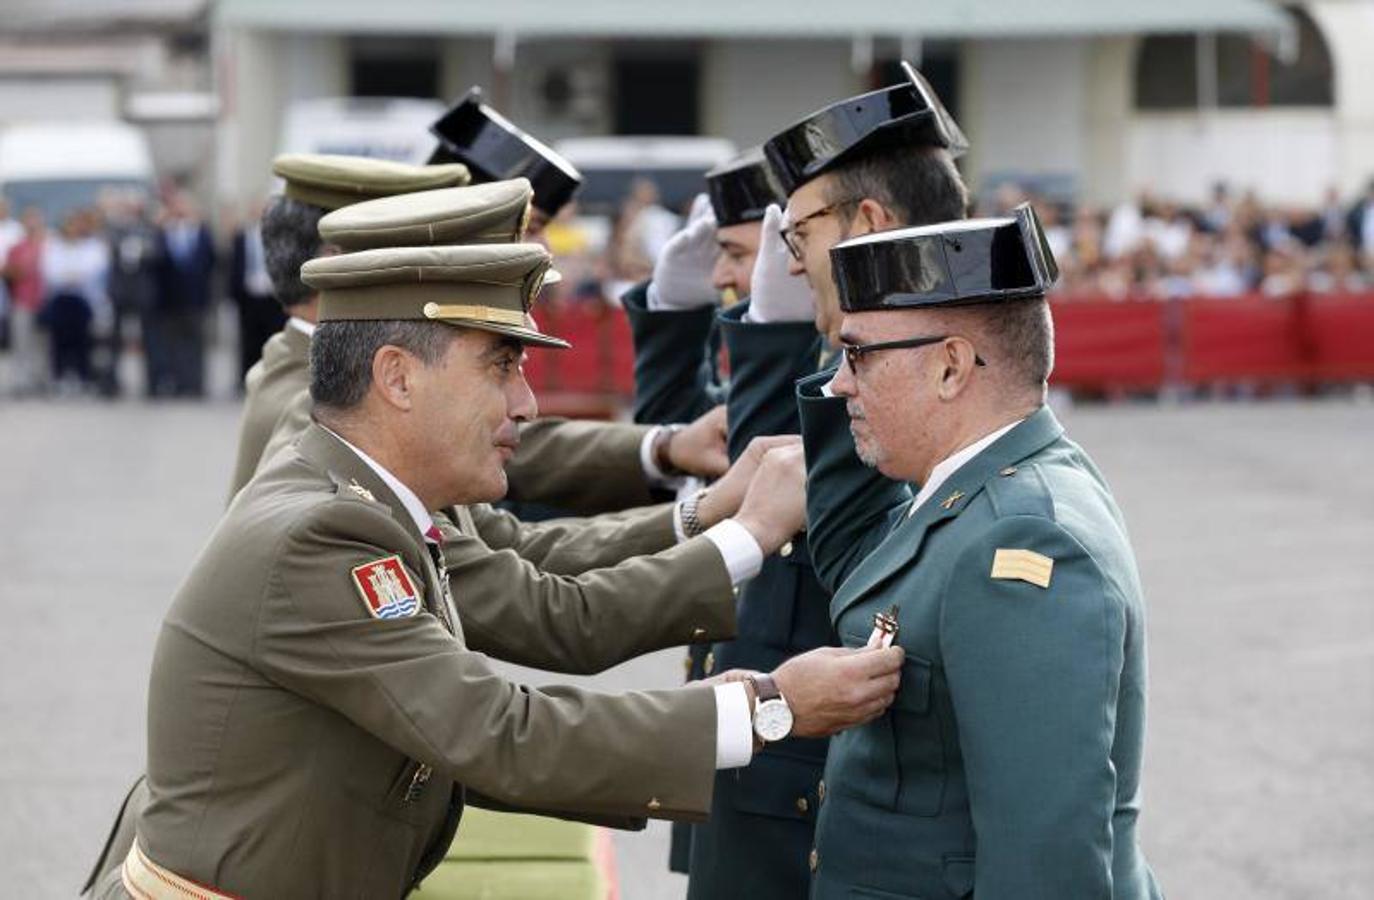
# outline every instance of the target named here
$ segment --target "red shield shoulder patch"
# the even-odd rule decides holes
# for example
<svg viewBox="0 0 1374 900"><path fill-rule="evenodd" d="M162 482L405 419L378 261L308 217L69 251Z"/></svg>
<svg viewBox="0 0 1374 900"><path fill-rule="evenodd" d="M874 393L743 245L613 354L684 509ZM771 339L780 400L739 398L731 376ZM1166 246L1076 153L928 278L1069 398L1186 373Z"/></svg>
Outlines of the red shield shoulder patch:
<svg viewBox="0 0 1374 900"><path fill-rule="evenodd" d="M417 613L421 605L418 591L398 556L392 555L351 569L351 575L356 586L370 615L379 619L392 619L412 616Z"/></svg>

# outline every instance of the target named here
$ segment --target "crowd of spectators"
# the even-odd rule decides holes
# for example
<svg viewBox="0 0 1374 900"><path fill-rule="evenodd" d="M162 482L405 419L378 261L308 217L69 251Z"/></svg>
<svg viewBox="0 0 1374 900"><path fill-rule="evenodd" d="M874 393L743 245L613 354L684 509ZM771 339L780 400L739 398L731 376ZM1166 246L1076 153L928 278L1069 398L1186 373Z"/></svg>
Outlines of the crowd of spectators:
<svg viewBox="0 0 1374 900"><path fill-rule="evenodd" d="M232 243L227 290L220 280L223 268L212 231L189 191L168 184L153 204L140 190L106 190L93 206L67 210L53 223L37 208L24 209L16 218L0 198L0 334L10 353L8 393L18 396L97 394L113 398L129 388L121 383L121 357L129 350L138 350L144 392L151 398L202 397L206 391L206 343L216 297L227 294L241 306L240 331L245 348L243 370L256 359L264 339L280 326L282 314L271 294L255 225L237 231Z"/></svg>
<svg viewBox="0 0 1374 900"><path fill-rule="evenodd" d="M1109 210L1068 206L1032 196L1062 273L1056 291L1060 298L1127 299L1169 299L1183 297L1289 296L1300 292L1355 293L1374 291L1374 185L1372 181L1364 195L1351 204L1330 189L1317 207L1266 205L1253 193L1239 194L1219 183L1205 206L1187 206L1144 193ZM978 210L982 214L1001 214L1026 197L1018 188L1005 185Z"/></svg>

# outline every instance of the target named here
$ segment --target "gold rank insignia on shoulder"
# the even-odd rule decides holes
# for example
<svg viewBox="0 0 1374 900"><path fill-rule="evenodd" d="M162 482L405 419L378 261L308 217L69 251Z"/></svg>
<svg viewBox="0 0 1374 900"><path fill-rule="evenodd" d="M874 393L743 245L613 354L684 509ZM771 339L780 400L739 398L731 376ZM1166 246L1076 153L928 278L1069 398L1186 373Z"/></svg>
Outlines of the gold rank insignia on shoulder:
<svg viewBox="0 0 1374 900"><path fill-rule="evenodd" d="M375 497L371 491L360 484L354 478L347 486L348 490L360 498L372 502L376 502Z"/></svg>
<svg viewBox="0 0 1374 900"><path fill-rule="evenodd" d="M1024 581L1042 588L1049 588L1054 564L1054 559L1030 550L998 548L995 553L991 573L993 579Z"/></svg>

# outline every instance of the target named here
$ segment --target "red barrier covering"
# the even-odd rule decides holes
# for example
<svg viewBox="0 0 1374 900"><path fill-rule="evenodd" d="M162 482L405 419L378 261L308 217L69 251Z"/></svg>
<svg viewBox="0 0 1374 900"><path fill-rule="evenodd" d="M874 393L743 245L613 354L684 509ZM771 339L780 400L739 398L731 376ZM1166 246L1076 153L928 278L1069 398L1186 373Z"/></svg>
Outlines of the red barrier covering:
<svg viewBox="0 0 1374 900"><path fill-rule="evenodd" d="M1306 345L1312 361L1311 377L1319 382L1374 380L1374 295L1308 295L1304 301Z"/></svg>
<svg viewBox="0 0 1374 900"><path fill-rule="evenodd" d="M1374 379L1374 294L1364 295L1305 295L1294 297L1192 298L1170 301L1143 300L1115 301L1096 298L1056 298L1052 305L1056 335L1055 385L1087 389L1156 389L1171 383L1266 382L1333 383ZM546 414L610 416L633 396L633 344L623 311L588 301L552 303L538 312L540 325L574 343L573 351L533 349L525 370Z"/></svg>
<svg viewBox="0 0 1374 900"><path fill-rule="evenodd" d="M1182 324L1183 381L1190 384L1239 381L1300 381L1306 378L1309 369L1299 304L1295 298L1246 297L1242 298L1192 298L1181 302Z"/></svg>
<svg viewBox="0 0 1374 900"><path fill-rule="evenodd" d="M1055 364L1052 380L1056 385L1070 387L1115 388L1149 388L1163 383L1166 371L1166 338L1165 305L1154 301L1111 301L1071 299L1052 303L1055 332Z"/></svg>

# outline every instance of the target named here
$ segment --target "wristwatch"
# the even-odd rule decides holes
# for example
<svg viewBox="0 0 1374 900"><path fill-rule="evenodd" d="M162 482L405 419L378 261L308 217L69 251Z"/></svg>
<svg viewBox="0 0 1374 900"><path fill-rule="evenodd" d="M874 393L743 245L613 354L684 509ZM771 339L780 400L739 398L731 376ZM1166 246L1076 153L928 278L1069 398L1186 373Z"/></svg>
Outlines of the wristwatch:
<svg viewBox="0 0 1374 900"><path fill-rule="evenodd" d="M709 489L702 489L679 504L679 514L683 532L686 538L692 538L701 534L705 529L702 524L698 512L699 503L706 497Z"/></svg>
<svg viewBox="0 0 1374 900"><path fill-rule="evenodd" d="M754 687L757 701L753 716L753 729L758 738L767 743L781 741L791 734L794 724L793 713L771 676L763 674L756 674L749 677Z"/></svg>

